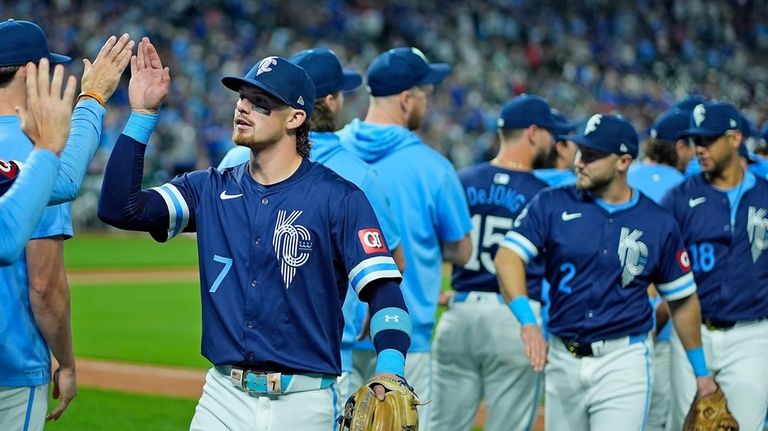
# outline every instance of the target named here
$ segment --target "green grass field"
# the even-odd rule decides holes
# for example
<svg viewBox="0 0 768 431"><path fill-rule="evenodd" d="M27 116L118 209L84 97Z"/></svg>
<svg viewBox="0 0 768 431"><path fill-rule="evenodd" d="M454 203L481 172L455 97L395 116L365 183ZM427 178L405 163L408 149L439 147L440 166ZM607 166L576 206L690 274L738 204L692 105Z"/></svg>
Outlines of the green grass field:
<svg viewBox="0 0 768 431"><path fill-rule="evenodd" d="M119 283L72 283L72 315L75 350L78 357L195 368L207 368L210 364L199 354L201 333L199 287L196 282L163 281L127 283L123 280ZM80 387L78 396L61 420L47 425L46 430L187 430L197 401L193 400L120 393ZM79 234L65 244L65 259L68 270L80 271L114 269L158 269L197 268L196 238L186 235L175 239L167 244L158 244L147 235L131 234L99 235L95 234ZM444 278L443 289L449 288ZM50 404L52 409L56 403L54 399Z"/></svg>
<svg viewBox="0 0 768 431"><path fill-rule="evenodd" d="M178 283L168 282L145 284L94 284L72 286L72 322L75 347L78 356L110 360L200 368L206 368L210 365L200 354L201 324L199 290L197 283Z"/></svg>
<svg viewBox="0 0 768 431"><path fill-rule="evenodd" d="M182 235L167 243L157 243L146 233L124 233L104 235L100 234L77 234L74 238L66 242L65 251L65 262L67 269L72 270L115 268L168 268L193 267L197 265L196 238L192 235Z"/></svg>
<svg viewBox="0 0 768 431"><path fill-rule="evenodd" d="M80 387L76 398L58 421L50 422L45 426L45 430L58 431L126 431L130 430L153 431L163 431L188 430L198 400L171 398L167 397L138 395L84 388ZM58 401L49 400L49 410L52 410Z"/></svg>

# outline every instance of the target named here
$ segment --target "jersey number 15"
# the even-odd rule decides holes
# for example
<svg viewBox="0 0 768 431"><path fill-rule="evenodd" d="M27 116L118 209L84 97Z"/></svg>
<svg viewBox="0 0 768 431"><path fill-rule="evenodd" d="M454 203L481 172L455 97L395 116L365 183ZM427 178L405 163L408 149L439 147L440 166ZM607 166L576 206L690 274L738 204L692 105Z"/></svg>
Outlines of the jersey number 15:
<svg viewBox="0 0 768 431"><path fill-rule="evenodd" d="M479 271L482 265L483 269L492 274L496 274L495 266L493 261L496 248L503 241L505 234L513 227L513 220L509 218L488 215L484 217L480 214L472 215L472 222L473 226L471 234L472 244L472 254L468 262L464 267L468 270Z"/></svg>

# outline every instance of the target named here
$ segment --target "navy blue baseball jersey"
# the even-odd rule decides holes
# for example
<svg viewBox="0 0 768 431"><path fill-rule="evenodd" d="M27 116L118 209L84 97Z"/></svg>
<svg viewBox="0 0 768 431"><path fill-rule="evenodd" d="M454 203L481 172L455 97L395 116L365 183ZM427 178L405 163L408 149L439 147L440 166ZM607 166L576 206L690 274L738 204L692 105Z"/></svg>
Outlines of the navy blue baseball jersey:
<svg viewBox="0 0 768 431"><path fill-rule="evenodd" d="M768 248L768 183L747 172L741 184L731 190L723 191L712 187L701 174L690 177L674 188L664 197L663 205L670 210L678 222L692 262L692 266L699 292L703 318L725 321L750 320L768 317L768 254L762 252Z"/></svg>
<svg viewBox="0 0 768 431"><path fill-rule="evenodd" d="M502 245L517 253L526 262L542 253L545 261L545 276L552 286L550 292L551 304L549 330L560 337L588 342L644 333L652 328L652 317L646 289L650 283L655 283L662 297L669 301L685 298L697 290L680 232L672 216L635 189L628 204L609 205L572 186L543 190L531 202L516 221L514 229L507 234Z"/></svg>
<svg viewBox="0 0 768 431"><path fill-rule="evenodd" d="M267 187L254 181L246 163L219 171L213 168L180 175L169 183L143 192L146 202L130 223L130 228L149 231L159 241L169 240L183 231L197 231L203 317L202 354L215 365L246 364L251 368L283 372L341 374L339 350L343 324L341 308L350 283L359 296L373 280L390 279L400 281L401 275L391 257L374 212L361 190L321 164L305 160L290 178ZM139 168L143 163L144 145L124 135L118 141L111 159L130 160L129 152L134 152ZM102 200L110 201L111 188L102 189ZM107 170L120 168L121 163L110 164ZM112 170L110 182L119 173Z"/></svg>
<svg viewBox="0 0 768 431"><path fill-rule="evenodd" d="M455 291L476 291L499 292L494 263L494 258L499 245L503 240L505 233L511 229L514 221L537 192L547 187L546 183L535 177L532 173L505 169L486 163L463 169L458 173L467 198L473 226L471 236L473 243L472 255L464 267L454 266L452 282ZM528 293L529 297L541 301L541 278L543 274L543 263L538 258L526 266Z"/></svg>

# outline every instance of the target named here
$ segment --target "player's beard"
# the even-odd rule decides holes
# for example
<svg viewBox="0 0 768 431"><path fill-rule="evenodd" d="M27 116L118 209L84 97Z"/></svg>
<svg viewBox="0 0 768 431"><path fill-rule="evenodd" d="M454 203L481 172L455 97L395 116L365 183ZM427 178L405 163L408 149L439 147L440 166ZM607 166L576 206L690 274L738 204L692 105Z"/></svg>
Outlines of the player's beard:
<svg viewBox="0 0 768 431"><path fill-rule="evenodd" d="M414 131L418 130L421 126L425 113L418 110L413 110L410 114L406 122L406 126L410 131Z"/></svg>
<svg viewBox="0 0 768 431"><path fill-rule="evenodd" d="M614 179L617 174L615 171L609 171L601 175L593 171L591 171L588 176L577 172L577 178L576 187L580 190L588 191L597 196L601 196L603 191L607 189ZM583 176L587 180L585 181L580 180Z"/></svg>
<svg viewBox="0 0 768 431"><path fill-rule="evenodd" d="M537 169L542 169L547 167L550 165L549 160L549 153L545 150L540 150L534 157L532 161L532 169L536 170ZM551 151L554 152L556 151Z"/></svg>
<svg viewBox="0 0 768 431"><path fill-rule="evenodd" d="M235 127L232 134L232 139L235 144L239 146L243 146L248 148L256 152L260 152L269 148L275 144L275 141L263 140L258 139L253 136L247 136L239 133Z"/></svg>

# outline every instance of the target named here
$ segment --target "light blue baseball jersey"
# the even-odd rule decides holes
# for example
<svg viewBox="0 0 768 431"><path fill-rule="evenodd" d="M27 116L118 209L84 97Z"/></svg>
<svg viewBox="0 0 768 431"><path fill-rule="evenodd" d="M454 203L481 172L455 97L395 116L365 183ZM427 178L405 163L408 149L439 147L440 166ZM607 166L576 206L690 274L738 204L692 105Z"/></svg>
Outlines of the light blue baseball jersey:
<svg viewBox="0 0 768 431"><path fill-rule="evenodd" d="M340 343L343 326L341 308L350 283L359 296L373 281L386 279L400 281L401 275L389 252L374 212L364 194L358 187L319 163L303 160L297 171L284 181L268 186L258 184L247 171L247 163L220 171L212 168L178 176L168 184L142 191L139 184L145 145L125 135L120 135L106 169L100 204L100 215L119 227L150 232L158 241L166 241L185 231L197 231L203 319L202 354L215 365L237 364L256 369L294 373L341 374ZM125 201L132 198L142 202L138 208ZM125 185L125 176L139 179ZM125 193L136 193L126 199Z"/></svg>
<svg viewBox="0 0 768 431"><path fill-rule="evenodd" d="M550 168L546 169L537 169L532 172L538 178L546 183L547 185L552 186L571 185L576 183L576 175L573 169L559 169Z"/></svg>
<svg viewBox="0 0 768 431"><path fill-rule="evenodd" d="M649 197L655 202L659 204L668 190L679 183L686 177L675 168L666 165L637 162L631 165L628 174L627 180L629 185ZM668 321L657 335L656 340L661 341L668 340L671 334L672 326L671 321ZM660 300L658 299L651 302L652 306L656 307Z"/></svg>
<svg viewBox="0 0 768 431"><path fill-rule="evenodd" d="M338 133L345 148L369 163L382 175L382 182L398 224L406 259L407 266L401 288L413 322L413 331L410 351L417 352L429 351L440 289L442 267L441 242L460 241L471 230L472 226L464 192L455 170L450 161L422 142L417 134L400 126L371 124L355 119Z"/></svg>
<svg viewBox="0 0 768 431"><path fill-rule="evenodd" d="M699 290L702 317L725 322L759 319L768 317L768 253L763 253L768 247L768 182L747 171L741 183L730 190L720 190L711 186L702 175L691 176L674 188L664 197L663 204L673 214L680 226L685 243L690 254L693 270Z"/></svg>
<svg viewBox="0 0 768 431"><path fill-rule="evenodd" d="M29 286L26 257L23 253L21 258L12 265L0 267L0 332L6 336L0 356L0 386L18 387L23 386L37 386L47 383L50 379L50 359L47 346L36 325L29 302ZM0 116L0 158L6 160L15 160L24 162L33 148L31 141L23 134L18 116ZM67 239L73 235L69 203L45 208L42 218L33 232L31 238L36 239L62 235Z"/></svg>
<svg viewBox="0 0 768 431"><path fill-rule="evenodd" d="M401 244L401 239L387 197L375 171L366 163L343 148L337 135L330 132L310 132L311 150L309 159L321 163L330 168L344 178L358 186L366 195L377 216L388 245L393 250ZM366 306L358 298L354 291L349 291L342 307L345 324L341 343L342 371L352 371L352 349L356 343L357 337L361 330L361 322L358 316L365 313ZM220 164L218 168L220 170L247 162L250 156L250 148L238 146L229 151Z"/></svg>
<svg viewBox="0 0 768 431"><path fill-rule="evenodd" d="M540 254L544 256L546 277L552 286L549 331L561 337L585 343L647 333L653 325L646 287L653 282L663 299L671 301L685 298L697 290L679 230L672 216L642 194L634 190L630 202L619 205L611 205L594 198L590 193L569 186L560 188L548 189L538 193L516 221L514 230L507 234L502 245L516 253L526 262Z"/></svg>

